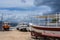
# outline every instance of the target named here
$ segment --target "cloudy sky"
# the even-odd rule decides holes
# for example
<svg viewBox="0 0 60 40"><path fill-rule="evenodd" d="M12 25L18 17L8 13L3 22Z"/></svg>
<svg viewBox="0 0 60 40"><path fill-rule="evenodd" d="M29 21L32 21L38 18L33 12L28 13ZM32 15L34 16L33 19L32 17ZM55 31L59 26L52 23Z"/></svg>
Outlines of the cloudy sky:
<svg viewBox="0 0 60 40"><path fill-rule="evenodd" d="M10 20L8 21L12 20L21 21L19 20L24 20L24 18L26 18L32 15L42 15L43 13L47 13L52 12L52 8L48 5L47 6L47 2L46 4L42 4L46 1L42 0L37 0L39 1L33 0L0 0L0 17L1 17L3 13L4 17L3 19L6 20ZM52 2L51 0L50 2L54 3L54 1ZM38 7L38 5L39 5L39 6Z"/></svg>

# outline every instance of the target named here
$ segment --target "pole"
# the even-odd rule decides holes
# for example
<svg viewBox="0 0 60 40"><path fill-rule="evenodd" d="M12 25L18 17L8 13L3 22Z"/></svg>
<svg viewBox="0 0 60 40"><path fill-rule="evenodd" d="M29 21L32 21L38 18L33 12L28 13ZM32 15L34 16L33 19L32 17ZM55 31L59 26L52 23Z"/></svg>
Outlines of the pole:
<svg viewBox="0 0 60 40"><path fill-rule="evenodd" d="M56 12L56 21L58 17L57 13ZM56 22L56 28L58 25L57 20Z"/></svg>
<svg viewBox="0 0 60 40"><path fill-rule="evenodd" d="M48 26L49 28L49 19L50 19L48 14L47 18L48 24L47 22Z"/></svg>
<svg viewBox="0 0 60 40"><path fill-rule="evenodd" d="M0 29L2 32L3 29L2 25L3 27L3 12L1 15L1 25Z"/></svg>
<svg viewBox="0 0 60 40"><path fill-rule="evenodd" d="M47 17L46 15L45 22L45 26L47 26Z"/></svg>

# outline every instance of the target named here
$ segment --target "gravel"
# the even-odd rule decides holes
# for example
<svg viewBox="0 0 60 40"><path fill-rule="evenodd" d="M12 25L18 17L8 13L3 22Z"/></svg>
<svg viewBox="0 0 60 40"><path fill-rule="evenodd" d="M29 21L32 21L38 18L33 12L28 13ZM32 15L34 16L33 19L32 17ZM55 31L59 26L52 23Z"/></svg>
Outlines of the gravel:
<svg viewBox="0 0 60 40"><path fill-rule="evenodd" d="M30 32L22 32L20 31L15 30L11 31L0 31L0 40L32 40L31 37Z"/></svg>

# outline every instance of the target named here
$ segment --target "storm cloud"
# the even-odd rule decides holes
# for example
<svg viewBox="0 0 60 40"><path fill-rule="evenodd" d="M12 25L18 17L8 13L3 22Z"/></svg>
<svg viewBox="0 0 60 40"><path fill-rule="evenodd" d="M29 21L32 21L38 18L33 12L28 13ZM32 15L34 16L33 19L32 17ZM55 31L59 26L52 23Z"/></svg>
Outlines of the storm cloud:
<svg viewBox="0 0 60 40"><path fill-rule="evenodd" d="M53 12L60 12L60 0L35 0L35 3L34 1L35 6L40 6L45 5L51 8Z"/></svg>

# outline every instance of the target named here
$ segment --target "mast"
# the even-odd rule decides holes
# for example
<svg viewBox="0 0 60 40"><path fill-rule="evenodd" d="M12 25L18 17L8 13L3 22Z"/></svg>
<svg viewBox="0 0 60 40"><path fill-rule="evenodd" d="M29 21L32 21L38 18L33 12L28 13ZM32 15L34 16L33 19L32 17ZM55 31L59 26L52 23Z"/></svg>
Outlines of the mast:
<svg viewBox="0 0 60 40"><path fill-rule="evenodd" d="M3 14L2 12L1 21L3 21Z"/></svg>
<svg viewBox="0 0 60 40"><path fill-rule="evenodd" d="M3 30L3 26L2 28L3 24L3 14L2 12L1 21L1 28L0 26L1 30Z"/></svg>

